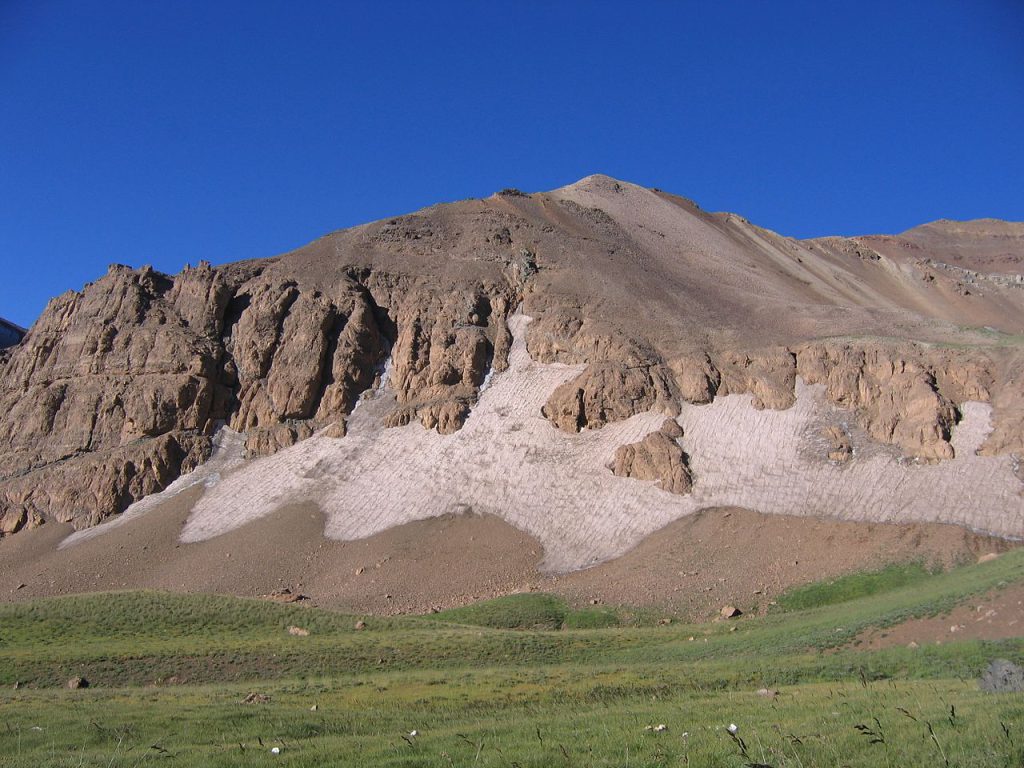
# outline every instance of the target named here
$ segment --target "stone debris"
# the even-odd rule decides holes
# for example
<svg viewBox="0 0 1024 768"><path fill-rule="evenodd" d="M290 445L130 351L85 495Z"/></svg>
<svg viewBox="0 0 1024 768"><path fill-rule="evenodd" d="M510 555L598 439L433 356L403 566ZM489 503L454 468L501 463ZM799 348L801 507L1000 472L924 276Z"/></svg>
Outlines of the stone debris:
<svg viewBox="0 0 1024 768"><path fill-rule="evenodd" d="M305 594L291 592L290 588L281 588L263 596L263 599L284 603L292 603L304 601L309 599Z"/></svg>

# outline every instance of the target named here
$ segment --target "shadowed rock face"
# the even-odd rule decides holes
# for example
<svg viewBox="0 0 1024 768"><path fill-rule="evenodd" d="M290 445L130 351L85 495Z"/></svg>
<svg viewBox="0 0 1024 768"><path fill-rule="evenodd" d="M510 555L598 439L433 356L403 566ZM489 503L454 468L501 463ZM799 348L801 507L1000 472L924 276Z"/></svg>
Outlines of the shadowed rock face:
<svg viewBox="0 0 1024 768"><path fill-rule="evenodd" d="M0 349L2 349L13 346L19 343L25 334L25 330L1 318L0 319Z"/></svg>
<svg viewBox="0 0 1024 768"><path fill-rule="evenodd" d="M991 241L1011 254L998 265L1015 264L1017 225L956 228L949 223L892 238L790 240L729 214L709 214L683 199L597 175L553 192L462 201L328 235L290 254L218 267L203 264L174 276L117 266L82 290L55 297L20 345L0 352L0 534L51 518L87 527L162 488L209 457L212 435L221 422L244 434L249 455L268 455L327 428L339 438L363 393L379 385L384 374L394 398L383 424L396 427L414 423L447 435L461 429L490 373L506 370L510 346L509 316L521 302L531 317L526 344L534 360L579 365L578 373L557 387L540 410L553 426L570 433L594 429L653 410L675 416L683 403L707 403L727 394L750 393L755 407L782 411L794 405L797 378L824 385L828 401L848 410L867 436L924 461L952 459L951 431L968 399L992 403L995 427L979 452L990 455L1024 453L1024 352L1024 287L1013 275L990 280L976 270L965 294L965 265L982 266ZM676 441L656 431L615 458L616 474L661 480L661 488L685 494L690 473ZM950 254L963 256L957 264L943 265Z"/></svg>

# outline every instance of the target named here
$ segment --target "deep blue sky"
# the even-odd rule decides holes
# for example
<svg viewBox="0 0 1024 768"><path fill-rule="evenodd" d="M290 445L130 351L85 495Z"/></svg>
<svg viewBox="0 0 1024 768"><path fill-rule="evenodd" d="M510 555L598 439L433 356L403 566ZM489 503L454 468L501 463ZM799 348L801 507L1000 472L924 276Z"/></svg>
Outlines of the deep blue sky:
<svg viewBox="0 0 1024 768"><path fill-rule="evenodd" d="M598 171L692 197L707 209L734 211L789 236L894 232L940 217L1024 219L1024 0L907 0L879 2L486 2L188 2L184 0L0 0L0 315L28 326L52 296L102 275L110 261L174 271L203 259L220 262L284 252L328 231L447 200L486 195L505 186L546 190Z"/></svg>

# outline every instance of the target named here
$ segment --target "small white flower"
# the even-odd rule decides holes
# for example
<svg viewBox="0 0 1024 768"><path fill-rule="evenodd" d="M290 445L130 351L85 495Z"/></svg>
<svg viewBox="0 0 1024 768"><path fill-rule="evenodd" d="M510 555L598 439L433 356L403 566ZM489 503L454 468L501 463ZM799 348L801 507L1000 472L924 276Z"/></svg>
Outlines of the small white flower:
<svg viewBox="0 0 1024 768"><path fill-rule="evenodd" d="M735 723L731 723L727 728L728 732L731 734L735 735L738 731L738 727Z"/></svg>

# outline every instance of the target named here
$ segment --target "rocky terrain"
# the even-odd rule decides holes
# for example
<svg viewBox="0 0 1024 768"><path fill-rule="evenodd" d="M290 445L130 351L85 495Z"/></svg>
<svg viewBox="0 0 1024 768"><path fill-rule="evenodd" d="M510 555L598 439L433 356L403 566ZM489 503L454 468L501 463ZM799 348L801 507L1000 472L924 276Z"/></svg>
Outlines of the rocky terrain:
<svg viewBox="0 0 1024 768"><path fill-rule="evenodd" d="M788 239L731 214L705 212L688 199L594 175L551 193L510 190L333 233L289 254L216 267L204 263L173 276L115 265L95 283L53 299L21 343L0 352L0 534L11 534L50 521L85 529L120 514L210 460L216 435L238 434L228 467L193 475L209 485L182 533L186 542L222 533L290 503L309 500L324 509L327 535L342 539L370 535L402 522L471 509L499 516L540 539L549 569L572 569L618 556L670 521L714 505L858 520L954 523L1011 538L1023 536L1024 447L1024 225L998 221L936 222L893 236Z"/></svg>
<svg viewBox="0 0 1024 768"><path fill-rule="evenodd" d="M0 349L6 348L18 344L24 336L25 330L18 326L0 317Z"/></svg>

